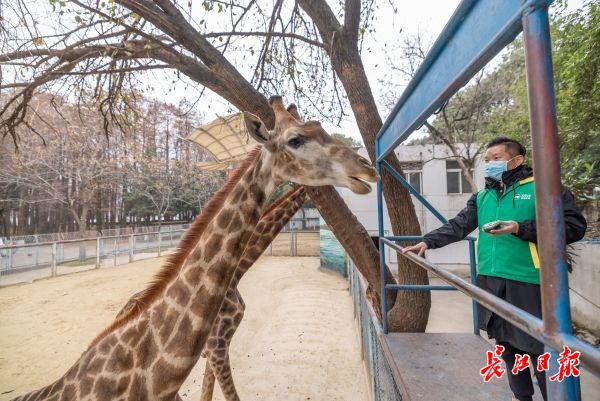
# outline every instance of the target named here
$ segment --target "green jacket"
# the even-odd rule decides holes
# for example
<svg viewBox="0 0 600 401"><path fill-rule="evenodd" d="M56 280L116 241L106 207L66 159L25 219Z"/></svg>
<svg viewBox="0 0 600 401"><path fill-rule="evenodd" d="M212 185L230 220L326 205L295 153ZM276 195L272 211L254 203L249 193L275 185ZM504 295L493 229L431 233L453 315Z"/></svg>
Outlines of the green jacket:
<svg viewBox="0 0 600 401"><path fill-rule="evenodd" d="M535 200L534 181L533 177L528 177L509 186L501 195L495 189L483 189L477 195L477 219L479 230L479 237L477 243L478 267L478 274L497 277L535 284L539 284L539 257L535 242L528 242L514 235L506 234L492 237L481 229L484 224L497 220L513 220L519 222L527 220L535 220Z"/></svg>

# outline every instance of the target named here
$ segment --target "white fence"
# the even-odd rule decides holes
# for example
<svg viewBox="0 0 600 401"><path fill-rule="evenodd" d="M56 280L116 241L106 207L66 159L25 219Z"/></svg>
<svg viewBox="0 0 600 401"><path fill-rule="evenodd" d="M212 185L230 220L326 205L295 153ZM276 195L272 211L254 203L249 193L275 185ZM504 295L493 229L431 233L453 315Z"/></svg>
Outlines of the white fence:
<svg viewBox="0 0 600 401"><path fill-rule="evenodd" d="M30 244L24 243L0 247L0 285L8 285L23 282L30 282L37 279L104 267L120 265L147 258L158 257L177 245L185 230L174 230L99 237L89 239L67 240ZM280 233L265 252L267 255L284 256L319 256L319 231L297 231L293 230Z"/></svg>
<svg viewBox="0 0 600 401"><path fill-rule="evenodd" d="M0 237L0 245L10 245L29 244L51 242L86 239L94 239L97 237L122 236L132 234L140 234L151 233L159 231L163 232L184 230L190 226L187 222L182 224L170 224L130 227L132 226L101 230L101 232L92 230L85 231L83 234L79 231L73 232L52 233L44 234L35 234L15 236L8 238L4 237Z"/></svg>

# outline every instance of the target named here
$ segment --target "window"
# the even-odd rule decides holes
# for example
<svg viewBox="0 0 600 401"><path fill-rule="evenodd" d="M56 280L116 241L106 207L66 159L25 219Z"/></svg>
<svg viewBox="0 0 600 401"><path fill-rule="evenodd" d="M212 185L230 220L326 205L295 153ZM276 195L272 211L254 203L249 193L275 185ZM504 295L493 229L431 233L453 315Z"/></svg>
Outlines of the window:
<svg viewBox="0 0 600 401"><path fill-rule="evenodd" d="M420 194L422 194L422 168L423 162L401 162L401 167L403 171L403 178L407 180L410 185Z"/></svg>
<svg viewBox="0 0 600 401"><path fill-rule="evenodd" d="M446 160L447 192L448 194L452 194L471 193L471 188L469 184L464 176L460 167L456 160Z"/></svg>
<svg viewBox="0 0 600 401"><path fill-rule="evenodd" d="M422 194L421 185L422 172L420 171L416 171L412 172L406 172L404 173L404 177L415 190L420 194Z"/></svg>

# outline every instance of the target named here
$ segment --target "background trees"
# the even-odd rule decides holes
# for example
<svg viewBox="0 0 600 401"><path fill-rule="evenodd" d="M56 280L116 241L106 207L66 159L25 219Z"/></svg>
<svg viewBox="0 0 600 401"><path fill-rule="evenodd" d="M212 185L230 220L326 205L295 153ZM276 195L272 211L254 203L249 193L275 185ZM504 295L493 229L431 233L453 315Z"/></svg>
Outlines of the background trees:
<svg viewBox="0 0 600 401"><path fill-rule="evenodd" d="M571 188L580 202L592 199L594 187L600 187L600 117L600 2L588 2L579 10L567 12L565 8L565 1L560 1L551 22L556 103L560 143L562 181ZM490 118L488 136L505 135L517 137L530 149L530 142L523 48L520 38L514 42L495 73L503 78L509 85L506 100L500 106L493 109Z"/></svg>
<svg viewBox="0 0 600 401"><path fill-rule="evenodd" d="M35 115L28 119L28 124L43 136L45 144L28 133L28 128L20 127L17 132L21 135L18 153L10 145L0 149L0 163L4 166L0 171L0 206L5 217L0 236L86 230L120 227L128 224L139 225L176 220L188 221L198 213L203 205L224 181L224 174L196 171L195 164L208 158L207 153L196 146L183 140L200 122L198 116L177 117L183 113L179 108L154 101L145 101L138 106L138 112L122 133L113 128L115 133L108 138L103 131L101 114L91 105L74 105L56 96L39 94L32 98L31 107L35 108Z"/></svg>

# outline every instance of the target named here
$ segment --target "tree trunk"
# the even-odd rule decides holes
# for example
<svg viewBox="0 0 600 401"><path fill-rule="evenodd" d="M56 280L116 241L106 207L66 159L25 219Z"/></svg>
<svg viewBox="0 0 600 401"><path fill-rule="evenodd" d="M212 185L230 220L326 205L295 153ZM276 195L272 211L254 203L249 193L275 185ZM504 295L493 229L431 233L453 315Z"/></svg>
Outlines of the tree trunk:
<svg viewBox="0 0 600 401"><path fill-rule="evenodd" d="M81 212L82 213L78 214L76 209L72 204L69 208L73 215L77 224L79 233L81 238L84 239L86 235L87 223L87 217L89 209L88 205L82 206ZM84 261L86 258L86 249L85 242L81 241L79 247L79 261Z"/></svg>
<svg viewBox="0 0 600 401"><path fill-rule="evenodd" d="M371 160L375 162L375 142L376 136L382 126L382 122L378 112L358 50L356 41L350 40L344 40L344 34L338 31L338 35L334 37L331 55L332 64L345 89L354 114ZM402 291L398 294L394 307L388 312L388 327L389 331L421 332L425 331L428 319L431 302L430 291ZM382 171L383 194L385 198L394 235L420 235L421 231L412 200L408 191L386 171ZM427 271L398 254L398 282L404 284L429 284ZM399 161L393 153L385 159L399 172L402 172Z"/></svg>
<svg viewBox="0 0 600 401"><path fill-rule="evenodd" d="M320 213L335 236L340 242L355 264L357 268L365 278L371 288L377 295L379 305L381 298L380 269L379 253L366 230L347 207L343 200L336 190L331 186L323 186L321 187L305 187L306 191L317 207ZM396 283L391 272L386 268L386 283L391 284ZM392 307L396 298L396 292L390 292L388 299L388 308ZM378 304L372 306L379 312Z"/></svg>

